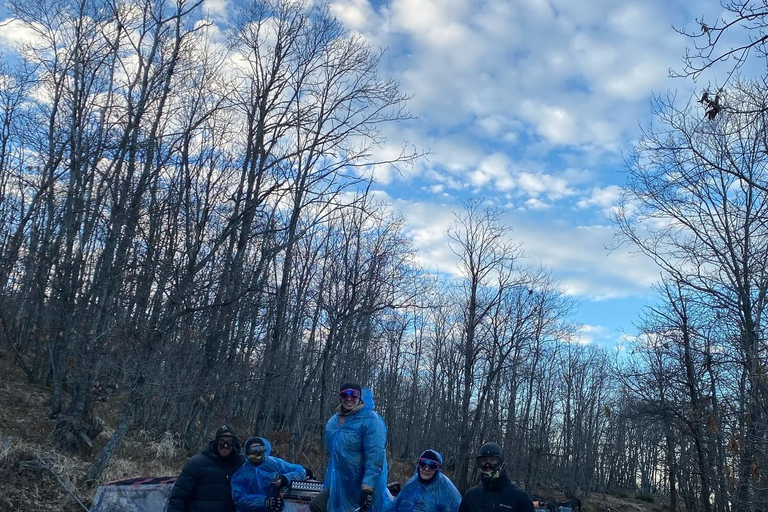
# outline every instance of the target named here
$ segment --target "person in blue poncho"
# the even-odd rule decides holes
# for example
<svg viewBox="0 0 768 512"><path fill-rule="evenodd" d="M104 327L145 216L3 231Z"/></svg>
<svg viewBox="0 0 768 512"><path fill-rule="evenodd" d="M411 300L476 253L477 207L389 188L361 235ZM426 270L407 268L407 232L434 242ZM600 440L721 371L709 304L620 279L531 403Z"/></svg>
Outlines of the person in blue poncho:
<svg viewBox="0 0 768 512"><path fill-rule="evenodd" d="M329 461L326 469L322 492L311 501L310 506L311 512L382 512L388 509L392 502L392 497L386 486L387 480L387 465L385 449L387 430L383 420L379 414L375 412L372 393L369 388L362 389L357 383L345 383L340 388L339 399L340 403L335 414L327 422L325 432L325 444L329 454Z"/></svg>
<svg viewBox="0 0 768 512"><path fill-rule="evenodd" d="M267 439L262 437L253 437L246 441L244 450L247 458L246 462L241 466L233 476L231 482L232 496L237 512L265 512L270 511L277 512L283 509L283 500L279 493L280 488L288 485L292 481L306 479L306 472L302 466L289 463L279 458L271 456L271 445Z"/></svg>
<svg viewBox="0 0 768 512"><path fill-rule="evenodd" d="M403 486L395 501L394 512L457 512L461 501L461 495L450 479L440 471L443 462L442 455L434 450L426 450L420 455L414 475Z"/></svg>

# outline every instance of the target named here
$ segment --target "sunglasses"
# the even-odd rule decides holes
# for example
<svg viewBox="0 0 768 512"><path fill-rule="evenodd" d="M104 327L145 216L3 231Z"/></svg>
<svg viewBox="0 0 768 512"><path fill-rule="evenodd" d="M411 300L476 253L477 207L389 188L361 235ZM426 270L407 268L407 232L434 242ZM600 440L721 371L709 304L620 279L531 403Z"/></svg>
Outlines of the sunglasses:
<svg viewBox="0 0 768 512"><path fill-rule="evenodd" d="M232 441L224 440L220 440L217 442L217 446L223 448L228 447L232 447L233 443Z"/></svg>
<svg viewBox="0 0 768 512"><path fill-rule="evenodd" d="M266 447L261 445L253 445L248 448L248 454L251 455L258 455L262 454L266 452Z"/></svg>
<svg viewBox="0 0 768 512"><path fill-rule="evenodd" d="M433 460L429 459L421 458L418 461L418 466L422 469L435 471L439 469L440 465L438 461Z"/></svg>
<svg viewBox="0 0 768 512"><path fill-rule="evenodd" d="M348 389L341 391L339 394L339 399L342 401L350 398L355 399L359 398L361 394L360 391L359 391L352 389Z"/></svg>

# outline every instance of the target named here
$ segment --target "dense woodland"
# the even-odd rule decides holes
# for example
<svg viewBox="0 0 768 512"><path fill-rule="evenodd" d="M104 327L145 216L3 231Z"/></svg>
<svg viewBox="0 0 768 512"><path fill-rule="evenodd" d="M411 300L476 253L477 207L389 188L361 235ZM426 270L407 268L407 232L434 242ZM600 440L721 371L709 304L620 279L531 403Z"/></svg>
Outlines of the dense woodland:
<svg viewBox="0 0 768 512"><path fill-rule="evenodd" d="M0 80L0 341L31 381L52 388L53 442L59 450L82 451L104 428L93 411L98 399L119 400L123 416L87 476L96 479L129 429L176 433L190 452L199 448L221 421L230 421L244 433L290 432L290 456L299 462L307 449L322 453L322 432L341 380L356 380L373 389L377 408L388 424L391 457L410 459L428 446L440 450L461 489L473 480L472 452L486 439L503 443L511 476L528 488L546 483L576 494L621 489L664 495L670 510L733 512L765 511L768 500L768 357L763 318L768 292L768 87L763 79L749 80L729 73L722 87L689 101L671 96L655 97L656 119L627 161L625 194L615 214L617 241L656 259L662 276L655 305L638 314L638 330L622 352L581 345L570 316L576 305L546 268L533 268L499 210L472 201L460 205L447 236L458 265L457 274L435 275L419 267L402 218L371 191L370 170L376 166L404 166L420 156L417 148L383 151L383 128L413 117L400 86L379 72L380 51L344 29L323 6L285 0L251 1L226 28L205 18L199 2L148 0L11 0L13 28L34 36L15 53L3 56ZM746 23L700 25L681 75L699 77L728 55L738 65L764 57L765 2L736 2L727 14ZM744 39L741 49L719 48L720 35Z"/></svg>

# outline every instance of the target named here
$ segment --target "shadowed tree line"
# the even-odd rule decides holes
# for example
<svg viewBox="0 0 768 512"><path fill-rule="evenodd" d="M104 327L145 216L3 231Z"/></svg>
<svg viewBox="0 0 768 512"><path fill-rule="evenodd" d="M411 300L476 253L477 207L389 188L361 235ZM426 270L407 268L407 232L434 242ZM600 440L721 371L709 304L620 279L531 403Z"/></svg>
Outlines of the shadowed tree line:
<svg viewBox="0 0 768 512"><path fill-rule="evenodd" d="M579 327L568 321L575 305L545 268L530 267L499 211L471 201L462 205L446 235L458 265L454 277L432 275L420 268L403 220L370 190L369 172L377 166L409 165L419 155L409 147L391 149L383 135L384 127L411 118L399 85L378 72L381 51L343 28L324 5L275 0L246 3L225 31L203 18L200 2L36 0L10 3L15 25L31 37L0 69L0 311L2 339L30 381L51 387L52 442L61 450L86 451L104 427L93 411L97 400L119 402L121 421L95 459L87 478L96 480L129 428L176 433L188 449L196 450L221 421L230 421L245 434L288 431L291 459L322 466L322 430L343 379L371 386L389 430L390 455L409 460L429 446L445 454L446 469L464 489L475 479L472 454L480 443L493 438L504 445L509 474L527 488L550 483L571 494L625 490L668 495L671 510L752 511L766 501L766 348L761 321L765 294L765 174L764 85L734 81L718 100L719 112L694 102L678 111L673 97L658 99L659 129L649 130L629 164L627 193L616 217L621 239L655 258L664 272L657 305L645 312L631 356L575 343Z"/></svg>

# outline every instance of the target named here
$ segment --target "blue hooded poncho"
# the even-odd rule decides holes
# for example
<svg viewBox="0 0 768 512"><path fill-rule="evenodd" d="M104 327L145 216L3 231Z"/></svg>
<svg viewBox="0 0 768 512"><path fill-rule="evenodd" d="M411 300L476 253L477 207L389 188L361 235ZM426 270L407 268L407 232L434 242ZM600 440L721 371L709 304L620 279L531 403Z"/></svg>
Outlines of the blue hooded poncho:
<svg viewBox="0 0 768 512"><path fill-rule="evenodd" d="M374 499L369 512L383 512L391 506L392 497L387 488L387 465L385 448L387 431L383 420L379 414L375 412L372 394L370 388L362 388L362 408L344 418L343 424L339 427L339 413L334 414L327 422L325 433L325 444L329 454L329 460L324 479L324 489L329 489L328 512L352 512L358 508L362 485L374 489Z"/></svg>
<svg viewBox="0 0 768 512"><path fill-rule="evenodd" d="M238 512L266 512L265 500L270 497L276 496L279 490L273 483L274 478L276 474L284 474L289 481L302 480L306 478L306 471L302 466L289 463L279 458L270 456L271 450L271 445L268 440L262 437L255 437L247 440L245 444L244 453L246 453L249 446L260 439L266 448L265 456L263 462L257 466L252 464L247 458L245 462L231 478L231 487L233 500Z"/></svg>
<svg viewBox="0 0 768 512"><path fill-rule="evenodd" d="M396 498L393 512L457 512L461 501L461 495L450 479L439 470L430 481L423 483L419 480L418 465L414 474L404 485L401 491ZM423 458L428 451L436 455L441 467L443 463L442 455L434 450L427 450L419 456Z"/></svg>

